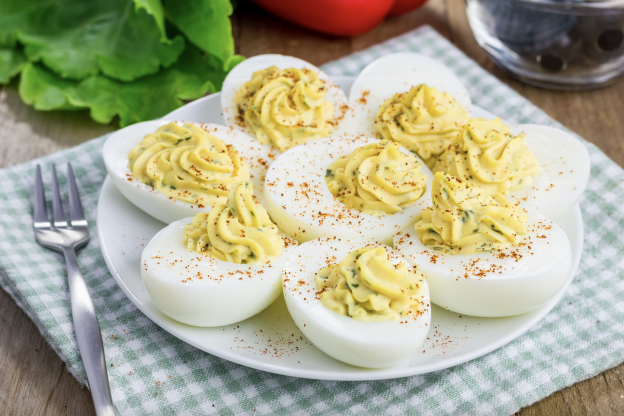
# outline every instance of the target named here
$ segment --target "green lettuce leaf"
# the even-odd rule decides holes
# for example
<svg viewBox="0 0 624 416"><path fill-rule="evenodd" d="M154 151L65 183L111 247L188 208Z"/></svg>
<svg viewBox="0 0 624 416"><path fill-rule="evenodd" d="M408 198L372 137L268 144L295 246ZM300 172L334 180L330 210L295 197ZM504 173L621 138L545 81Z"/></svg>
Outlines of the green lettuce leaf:
<svg viewBox="0 0 624 416"><path fill-rule="evenodd" d="M145 10L145 12L153 17L157 25L161 35L160 41L166 43L170 43L170 41L166 34L164 13L162 5L161 0L133 0L135 4L135 9L137 12L141 9Z"/></svg>
<svg viewBox="0 0 624 416"><path fill-rule="evenodd" d="M195 99L221 88L226 72L222 70L222 64L218 59L203 53L192 45L188 45L184 52L176 63L156 74L145 77L133 82L126 83L101 75L96 75L81 81L73 81L62 79L40 65L31 63L23 70L19 90L22 100L40 110L89 108L93 120L102 123L110 123L115 116L119 116L121 127L138 122L158 118L178 108L184 104L183 100Z"/></svg>
<svg viewBox="0 0 624 416"><path fill-rule="evenodd" d="M0 83L5 83L21 72L19 92L23 101L40 111L89 109L93 119L101 123L108 123L118 116L121 127L137 122L157 118L182 106L184 101L198 98L209 92L219 91L228 72L245 58L235 54L229 17L233 10L227 0L181 0L177 2L166 0L166 8L157 0L0 0Z"/></svg>
<svg viewBox="0 0 624 416"><path fill-rule="evenodd" d="M20 73L26 64L26 59L23 53L18 50L10 48L0 47L0 84L6 84L16 75Z"/></svg>
<svg viewBox="0 0 624 416"><path fill-rule="evenodd" d="M75 89L77 82L63 79L40 65L29 63L24 66L21 75L19 89L20 96L26 104L33 105L36 110L41 110L45 111L54 110L73 110L81 108L70 103L69 97Z"/></svg>
<svg viewBox="0 0 624 416"><path fill-rule="evenodd" d="M218 58L225 64L234 55L234 42L232 36L232 29L229 16L234 12L229 0L163 0L165 15L174 26L184 34L189 41L202 50Z"/></svg>
<svg viewBox="0 0 624 416"><path fill-rule="evenodd" d="M26 56L32 61L40 61L47 67L64 78L80 80L101 73L113 78L129 81L154 73L174 63L183 51L185 42L182 36L177 36L163 44L164 26L160 4L154 0L102 0L0 0L0 43L8 44L15 39L24 44Z"/></svg>
<svg viewBox="0 0 624 416"><path fill-rule="evenodd" d="M115 115L119 115L121 127L138 122L158 118L178 108L184 104L182 100L190 100L198 98L209 92L216 92L215 83L222 83L214 65L209 58L193 47L187 47L185 52L175 64L157 74L143 78L131 83L121 83L102 76L93 77L81 83L71 97L72 103L90 108L92 119L102 123L109 123Z"/></svg>
<svg viewBox="0 0 624 416"><path fill-rule="evenodd" d="M246 59L244 56L235 54L236 55L233 55L225 62L224 67L226 74L230 72L233 68Z"/></svg>

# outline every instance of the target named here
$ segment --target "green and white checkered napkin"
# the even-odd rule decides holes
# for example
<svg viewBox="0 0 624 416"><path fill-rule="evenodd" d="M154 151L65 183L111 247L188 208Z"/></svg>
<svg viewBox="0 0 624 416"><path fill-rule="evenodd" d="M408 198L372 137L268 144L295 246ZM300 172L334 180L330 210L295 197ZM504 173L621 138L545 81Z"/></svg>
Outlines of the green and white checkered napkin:
<svg viewBox="0 0 624 416"><path fill-rule="evenodd" d="M188 345L163 330L138 311L113 280L100 253L95 224L97 200L106 173L101 154L104 137L43 158L0 171L0 266L0 283L32 320L78 380L86 385L86 377L73 332L64 260L58 255L39 246L33 236L31 198L36 164L73 162L92 237L91 243L77 255L94 301L102 329L113 399L119 413L125 415L160 414L166 415L223 414L327 414L510 414L567 386L615 366L624 359L624 171L593 145L585 142L591 156L591 179L581 202L586 236L582 261L577 275L562 301L539 323L524 335L499 350L465 364L433 373L394 380L366 382L317 381L276 375L238 365L216 357ZM541 124L562 127L544 113L482 69L431 28L425 27L322 67L331 75L355 75L377 57L392 52L409 50L431 56L451 68L465 83L474 102L512 122Z"/></svg>

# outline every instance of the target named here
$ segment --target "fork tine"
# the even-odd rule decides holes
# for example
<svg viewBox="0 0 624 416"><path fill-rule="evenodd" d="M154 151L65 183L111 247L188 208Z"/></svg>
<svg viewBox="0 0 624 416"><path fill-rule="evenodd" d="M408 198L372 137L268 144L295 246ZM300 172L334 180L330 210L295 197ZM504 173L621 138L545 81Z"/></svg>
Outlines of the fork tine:
<svg viewBox="0 0 624 416"><path fill-rule="evenodd" d="M41 171L40 165L36 165L36 178L34 198L34 218L35 226L45 226L49 227L50 223L47 211Z"/></svg>
<svg viewBox="0 0 624 416"><path fill-rule="evenodd" d="M67 227L67 224L63 210L58 182L56 169L55 164L52 164L53 192L53 216L54 226L57 228L63 228Z"/></svg>
<svg viewBox="0 0 624 416"><path fill-rule="evenodd" d="M74 173L70 162L67 165L68 174L69 194L69 198L70 218L72 226L87 225L76 182Z"/></svg>

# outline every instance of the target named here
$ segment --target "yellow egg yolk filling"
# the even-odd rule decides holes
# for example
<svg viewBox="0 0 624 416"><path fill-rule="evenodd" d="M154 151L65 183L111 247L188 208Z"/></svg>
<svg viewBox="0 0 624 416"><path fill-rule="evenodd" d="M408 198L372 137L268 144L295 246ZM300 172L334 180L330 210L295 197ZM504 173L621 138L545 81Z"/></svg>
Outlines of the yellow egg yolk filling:
<svg viewBox="0 0 624 416"><path fill-rule="evenodd" d="M435 158L445 150L459 134L463 125L469 120L469 116L463 108L450 94L437 91L435 88L422 84L412 88L409 92L397 94L386 100L381 106L375 119L375 128L382 139L393 140L416 154L430 167L435 163Z"/></svg>
<svg viewBox="0 0 624 416"><path fill-rule="evenodd" d="M231 190L228 203L214 207L209 214L203 213L197 214L191 223L185 226L184 233L184 241L188 250L197 252L220 260L242 264L265 264L277 258L281 253L284 246L284 240L279 233L278 228L271 220L265 209L253 199L252 182L242 182Z"/></svg>
<svg viewBox="0 0 624 416"><path fill-rule="evenodd" d="M393 265L389 260L386 250L382 247L367 247L351 252L340 264L336 264L323 268L318 274L315 281L320 292L320 298L323 305L337 313L360 321L369 322L397 320L421 315L424 304L425 286L423 278L415 268L408 269L403 262Z"/></svg>
<svg viewBox="0 0 624 416"><path fill-rule="evenodd" d="M483 118L470 120L464 127L462 133L457 142L451 145L438 159L432 170L451 174L461 180L483 188L488 195L503 194L527 187L533 182L531 176L539 172L540 168L536 158L525 145L525 134L512 136L508 127L499 118L489 121Z"/></svg>
<svg viewBox="0 0 624 416"><path fill-rule="evenodd" d="M312 140L327 137L331 133L334 114L333 105L324 99L327 89L324 81L319 78L317 73L308 69L289 68L281 70L273 66L254 73L251 80L245 84L237 94L234 103L239 114L238 119L239 124L245 124L252 131L259 142L272 145L282 152L290 148Z"/></svg>
<svg viewBox="0 0 624 416"><path fill-rule="evenodd" d="M396 143L389 141L382 141L358 148L349 155L338 158L327 169L325 173L325 179L329 189L334 197L351 208L356 209L364 213L375 215L384 215L397 213L420 198L426 190L426 175L420 172L422 164L415 156L404 154Z"/></svg>
<svg viewBox="0 0 624 416"><path fill-rule="evenodd" d="M220 140L194 124L187 123L181 126L173 122L147 135L129 154L129 168L132 172L133 177L150 186L160 193L177 200L202 206L213 206L220 203L225 203L231 187L238 182L249 180L250 176L246 162L240 158L236 149L230 145L226 145Z"/></svg>
<svg viewBox="0 0 624 416"><path fill-rule="evenodd" d="M472 254L480 252L502 249L522 242L527 233L527 215L521 208L512 205L501 193L490 198L481 188L460 181L456 177L438 172L434 178L431 191L433 206L422 210L422 220L415 223L415 229L422 243L434 249L452 254Z"/></svg>

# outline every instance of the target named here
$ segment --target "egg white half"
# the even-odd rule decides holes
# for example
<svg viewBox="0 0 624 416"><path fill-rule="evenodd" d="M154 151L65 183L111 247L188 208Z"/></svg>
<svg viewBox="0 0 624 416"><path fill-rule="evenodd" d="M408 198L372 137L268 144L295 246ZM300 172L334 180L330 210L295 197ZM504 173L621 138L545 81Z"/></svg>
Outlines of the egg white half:
<svg viewBox="0 0 624 416"><path fill-rule="evenodd" d="M141 259L141 274L144 285L153 302L163 313L180 322L190 325L207 327L227 325L244 320L260 312L272 303L280 295L282 271L286 260L297 244L293 239L285 237L285 248L277 259L266 265L249 265L233 263L216 259L188 250L183 242L184 226L192 221L191 217L170 224L153 237L143 251Z"/></svg>
<svg viewBox="0 0 624 416"><path fill-rule="evenodd" d="M516 191L509 194L509 199L515 202L528 211L534 211L556 221L560 219L576 205L586 188L589 179L591 166L589 154L586 148L578 139L562 130L547 126L527 124L523 124L509 127L513 136L526 132L525 144L536 157L540 166L540 172L533 177L533 184L527 188Z"/></svg>
<svg viewBox="0 0 624 416"><path fill-rule="evenodd" d="M318 295L315 279L318 272L330 264L339 263L354 250L368 245L379 246L378 244L360 240L343 240L336 238L308 241L293 250L284 267L283 282L283 290L287 307L297 326L312 343L327 354L336 359L355 366L371 368L381 368L398 364L416 352L423 343L431 324L431 312L428 289L425 295L425 306L424 313L415 319L407 318L403 321L363 322L339 314L323 306ZM385 247L393 264L405 261L395 249Z"/></svg>
<svg viewBox="0 0 624 416"><path fill-rule="evenodd" d="M129 201L148 214L166 224L195 215L200 212L210 212L211 206L200 207L196 205L170 198L134 178L128 166L128 154L134 147L142 141L145 135L155 132L158 128L172 121L156 120L135 124L120 130L111 135L103 146L103 157L107 171L116 187ZM223 142L234 146L242 159L246 159L254 189L254 195L264 206L263 183L268 167L277 156L277 152L270 146L261 144L238 130L214 124L192 123L199 126Z"/></svg>
<svg viewBox="0 0 624 416"><path fill-rule="evenodd" d="M353 110L354 118L353 122L354 128L353 132L375 138L377 134L374 123L375 118L383 102L397 93L406 93L419 84L425 84L436 89L441 92L448 92L470 115L471 107L471 99L464 85L454 73L442 63L432 58L420 54L409 52L400 52L386 55L370 63L356 78L349 94L349 105Z"/></svg>
<svg viewBox="0 0 624 416"><path fill-rule="evenodd" d="M384 216L377 216L360 212L345 205L334 198L325 181L326 168L340 156L348 155L358 148L379 141L378 139L345 135L338 137L334 136L314 141L295 147L280 155L270 167L266 175L265 188L266 208L272 219L283 232L303 243L316 238L336 236L348 239L363 239L377 241L383 243L391 243L392 236L415 220L423 208L431 205L431 197L430 193L433 174L422 162L421 172L427 176L426 190L419 200L397 213ZM412 154L404 148L400 149L407 154Z"/></svg>
<svg viewBox="0 0 624 416"><path fill-rule="evenodd" d="M325 99L334 106L334 115L338 122L332 129L332 134L339 134L351 131L352 112L348 110L348 100L345 94L338 85L333 82L330 77L315 66L299 58L277 54L266 54L252 57L245 60L232 69L224 80L221 95L221 103L222 115L227 125L241 129L253 136L253 132L235 122L235 118L239 115L234 104L235 97L244 84L250 81L254 72L275 66L279 69L298 68L296 69L307 68L318 73L320 79L325 81L327 88Z"/></svg>
<svg viewBox="0 0 624 416"><path fill-rule="evenodd" d="M394 237L394 246L410 264L416 265L429 284L431 301L441 307L463 314L484 317L501 317L521 314L540 307L553 297L563 286L569 275L572 265L572 255L570 243L566 234L556 223L539 214L532 214L528 219L529 244L521 247L513 247L500 251L486 252L475 254L448 254L434 250L422 244L414 230L401 233Z"/></svg>

